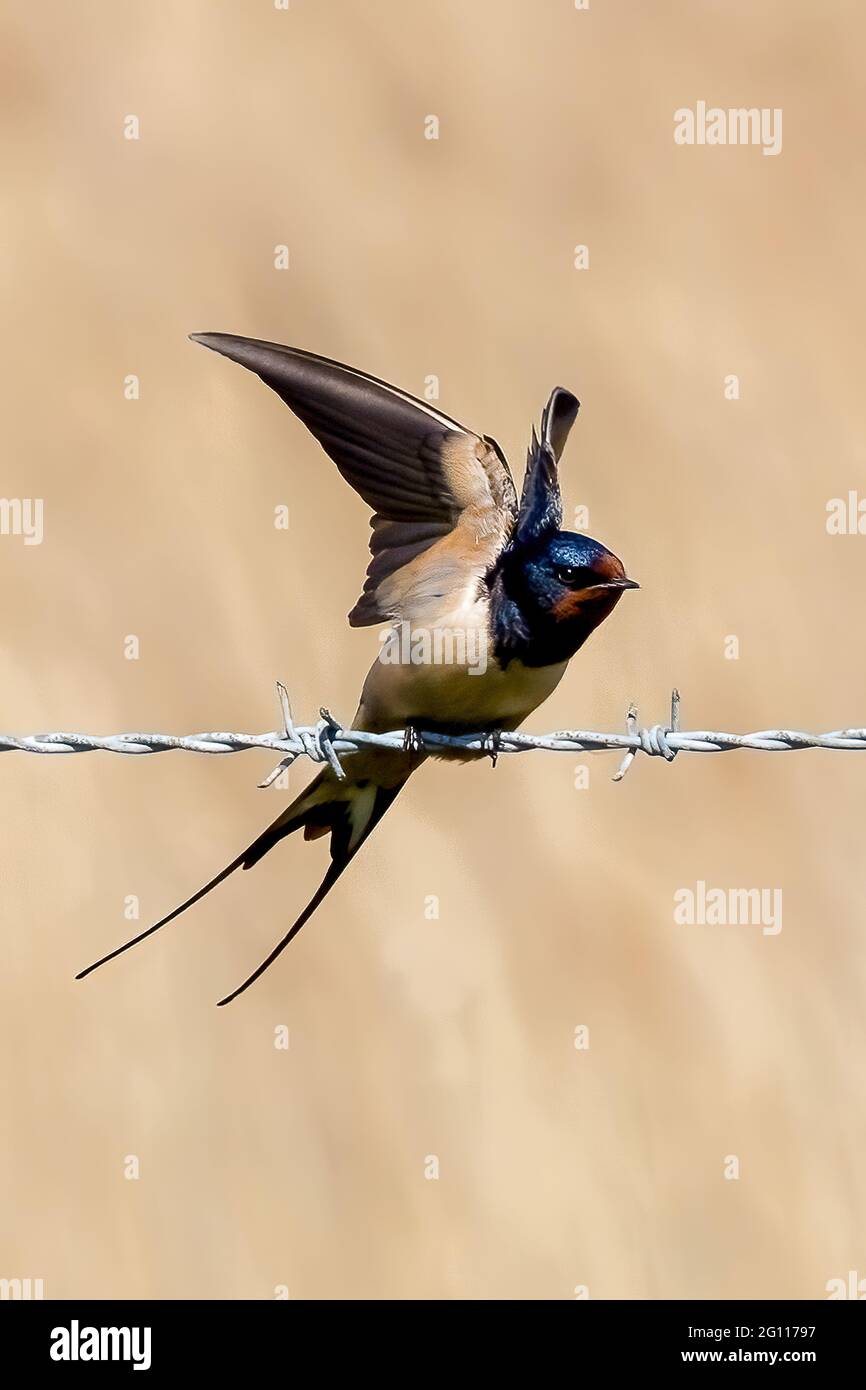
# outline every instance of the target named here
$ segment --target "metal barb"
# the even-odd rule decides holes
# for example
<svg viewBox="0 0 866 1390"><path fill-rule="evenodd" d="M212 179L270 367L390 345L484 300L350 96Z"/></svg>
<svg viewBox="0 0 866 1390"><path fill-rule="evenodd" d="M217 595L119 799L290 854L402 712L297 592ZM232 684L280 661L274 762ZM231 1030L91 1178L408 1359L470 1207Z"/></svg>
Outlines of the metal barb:
<svg viewBox="0 0 866 1390"><path fill-rule="evenodd" d="M346 774L333 747L333 738L341 732L340 726L326 708L320 708L321 723L317 727L319 745L336 776L338 780L346 780Z"/></svg>
<svg viewBox="0 0 866 1390"><path fill-rule="evenodd" d="M285 737L288 739L294 737L294 727L290 699L287 689L282 682L276 681L276 687L282 715Z"/></svg>
<svg viewBox="0 0 866 1390"><path fill-rule="evenodd" d="M295 734L290 700L287 689L282 682L276 681L276 687L283 723L283 735L286 740L294 739ZM284 758L280 762L264 780L257 784L259 789L265 789L271 786L283 772L288 770L299 753L292 751Z"/></svg>
<svg viewBox="0 0 866 1390"><path fill-rule="evenodd" d="M669 735L679 734L680 692L674 687L671 696L671 717L669 726L657 724L648 728L641 728L638 723L637 707L632 703L629 707L627 717L627 727L629 736L636 741L634 746L628 749L618 770L611 779L615 782L621 781L633 763L637 751L642 751L651 756L661 756L668 762L672 762L680 751L679 747L672 745Z"/></svg>
<svg viewBox="0 0 866 1390"><path fill-rule="evenodd" d="M624 756L617 772L613 775L612 780L617 783L624 778L634 760L636 750L630 747ZM635 738L637 730L637 708L632 702L628 708L626 722L629 737Z"/></svg>

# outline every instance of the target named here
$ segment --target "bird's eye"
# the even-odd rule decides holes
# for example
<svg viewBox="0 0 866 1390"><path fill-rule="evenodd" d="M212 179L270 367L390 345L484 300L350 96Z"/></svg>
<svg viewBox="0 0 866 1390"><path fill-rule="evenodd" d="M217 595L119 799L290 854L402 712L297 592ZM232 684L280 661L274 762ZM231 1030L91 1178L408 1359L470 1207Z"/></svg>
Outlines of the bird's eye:
<svg viewBox="0 0 866 1390"><path fill-rule="evenodd" d="M556 567L556 576L559 582L565 585L570 585L574 583L578 573L578 568L571 566L563 565Z"/></svg>

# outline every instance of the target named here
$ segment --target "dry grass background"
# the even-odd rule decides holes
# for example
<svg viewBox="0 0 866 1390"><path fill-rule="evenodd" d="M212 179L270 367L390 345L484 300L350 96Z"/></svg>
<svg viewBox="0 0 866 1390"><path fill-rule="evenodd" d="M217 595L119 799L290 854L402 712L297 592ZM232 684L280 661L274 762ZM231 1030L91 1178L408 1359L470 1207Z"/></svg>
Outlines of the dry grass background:
<svg viewBox="0 0 866 1390"><path fill-rule="evenodd" d="M186 342L189 330L228 330L298 344L353 363L417 392L435 372L446 411L497 436L517 466L550 386L562 382L584 402L564 465L567 505L588 504L592 526L641 580L529 727L619 727L632 697L648 721L663 717L673 682L683 689L685 726L831 728L864 720L863 584L866 540L825 535L825 501L866 483L863 435L864 209L860 62L866 19L854 4L778 0L573 7L568 0L294 1L287 15L261 0L3 4L3 495L45 498L45 543L0 540L4 729L271 728L274 678L287 680L298 716L326 703L348 718L376 636L344 625L366 563L366 510L279 401L249 375ZM267 952L318 878L320 848L291 843L151 944L81 985L72 973L128 933L123 897L136 893L149 920L197 886L274 814L280 795L255 790L269 758L3 758L0 1010L5 1098L1 1156L0 1275L44 1277L47 1296L270 1297L281 1283L296 1297L568 1298L580 1283L595 1297L822 1297L827 1279L866 1267L864 858L865 758L744 754L639 765L615 788L610 759L592 759L590 790L574 791L574 759L535 754L490 768L426 768L292 951L237 1005L217 1012L213 1002ZM676 148L671 113L697 101L784 108L784 150ZM674 926L672 893L696 882L784 888L784 930ZM571 268L575 243L590 245L589 273ZM141 376L141 401L123 400L125 374ZM291 246L291 270L273 270L273 246ZM727 372L741 375L741 401L723 399ZM292 507L288 534L271 525L279 502ZM140 636L141 660L123 660L125 634ZM121 138L126 114L140 116L141 140ZM727 633L740 636L740 661L722 659ZM575 1025L590 1026L590 1051L573 1050ZM740 1156L741 1180L723 1179L726 1154ZM126 1154L141 1158L140 1181L123 1179ZM439 142L422 138L428 113L441 118ZM441 1180L424 1180L426 1154L439 1155ZM440 895L440 921L425 920L426 894ZM276 1025L290 1027L290 1051L274 1050Z"/></svg>

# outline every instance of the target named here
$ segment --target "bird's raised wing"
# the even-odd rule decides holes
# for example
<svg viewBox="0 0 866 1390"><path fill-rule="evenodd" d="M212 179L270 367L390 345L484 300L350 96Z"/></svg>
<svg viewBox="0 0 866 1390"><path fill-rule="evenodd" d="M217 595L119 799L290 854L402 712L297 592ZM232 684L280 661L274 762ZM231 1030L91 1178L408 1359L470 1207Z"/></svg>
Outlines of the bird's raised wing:
<svg viewBox="0 0 866 1390"><path fill-rule="evenodd" d="M350 484L373 509L370 563L363 593L348 618L353 627L394 619L412 620L433 600L454 595L484 577L509 537L517 515L517 498L507 463L495 441L468 430L429 405L367 374L301 350L233 335L204 333L191 338L256 372L307 426Z"/></svg>
<svg viewBox="0 0 866 1390"><path fill-rule="evenodd" d="M572 393L561 386L553 390L543 414L540 439L533 430L532 441L528 454L515 533L518 543L528 543L562 527L562 504L558 472L558 464L571 428L577 417L580 403Z"/></svg>

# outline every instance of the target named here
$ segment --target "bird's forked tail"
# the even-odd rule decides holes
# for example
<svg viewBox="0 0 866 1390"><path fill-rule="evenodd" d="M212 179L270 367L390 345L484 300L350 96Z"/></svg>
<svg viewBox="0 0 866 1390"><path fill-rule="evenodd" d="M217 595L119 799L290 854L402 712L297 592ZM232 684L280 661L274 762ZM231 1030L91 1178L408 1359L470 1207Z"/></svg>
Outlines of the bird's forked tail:
<svg viewBox="0 0 866 1390"><path fill-rule="evenodd" d="M286 836L303 827L306 839L313 839L331 832L331 863L319 887L291 928L266 958L240 986L218 1002L225 1006L242 993L264 973L311 917L396 797L404 782L391 787L381 787L370 781L340 783L329 769L325 769L295 801L255 840L236 858L193 895L156 923L82 970L75 979L81 979L158 931L204 897L239 868L250 869Z"/></svg>

